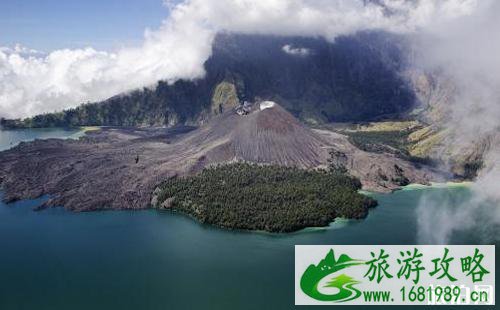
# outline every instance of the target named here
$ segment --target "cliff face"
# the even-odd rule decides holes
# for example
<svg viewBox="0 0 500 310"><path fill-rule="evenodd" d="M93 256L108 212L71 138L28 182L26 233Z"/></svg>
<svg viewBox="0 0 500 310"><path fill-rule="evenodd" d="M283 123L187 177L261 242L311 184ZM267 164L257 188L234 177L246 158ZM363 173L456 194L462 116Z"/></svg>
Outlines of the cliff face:
<svg viewBox="0 0 500 310"><path fill-rule="evenodd" d="M455 97L457 93L457 89L451 78L446 76L439 72L424 72L416 70L408 70L407 76L416 96L417 102L416 107L412 112L413 116L421 121L423 128L410 134L408 138L411 145L409 151L412 156L431 159L446 167L456 178L474 179L483 165L483 158L491 147L491 142L495 135L495 133L480 135L473 141L464 141L456 128L457 124L451 121Z"/></svg>
<svg viewBox="0 0 500 310"><path fill-rule="evenodd" d="M202 79L191 81L178 81L171 85L160 81L154 89L137 90L116 96L102 102L90 103L63 112L40 115L21 121L2 121L4 127L37 127L99 125L120 126L170 126L178 124L201 124L214 113L214 101L222 100L231 107L237 101L255 101L259 99L277 100L288 110L301 119L313 122L344 121L364 121L402 114L413 107L414 95L404 79L399 73L404 65L400 37L382 33L360 33L352 36L337 38L333 43L317 38L285 37L221 34L214 40L212 56L205 63L206 76ZM302 53L293 52L294 48L300 48Z"/></svg>
<svg viewBox="0 0 500 310"><path fill-rule="evenodd" d="M406 75L415 95L417 103L413 112L418 118L429 124L437 124L445 122L449 114L450 104L454 99L456 92L456 87L450 78L445 76L441 73L437 72L425 72L409 68L406 72Z"/></svg>
<svg viewBox="0 0 500 310"><path fill-rule="evenodd" d="M398 115L407 111L413 107L414 99L413 93L400 72L405 66L401 38L381 33L360 33L354 36L337 38L333 44L322 39L233 35L221 35L215 40L213 56L206 62L207 77L213 74L234 81L243 100L253 100L257 97L277 101L296 116L304 120L310 119L314 121L363 121ZM299 54L289 51L293 48L303 51Z"/></svg>

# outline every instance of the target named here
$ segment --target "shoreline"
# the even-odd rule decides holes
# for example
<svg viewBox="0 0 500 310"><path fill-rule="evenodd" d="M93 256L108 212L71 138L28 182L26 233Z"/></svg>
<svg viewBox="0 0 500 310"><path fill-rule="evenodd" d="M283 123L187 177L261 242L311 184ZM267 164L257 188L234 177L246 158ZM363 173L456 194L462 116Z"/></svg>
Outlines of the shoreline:
<svg viewBox="0 0 500 310"><path fill-rule="evenodd" d="M462 181L458 182L452 181L448 181L446 182L430 182L430 185L414 184L410 184L401 188L402 191L415 190L427 189L438 188L442 189L445 188L460 188L464 187L467 188L473 185L475 183L471 181Z"/></svg>
<svg viewBox="0 0 500 310"><path fill-rule="evenodd" d="M448 181L446 182L429 182L429 185L414 183L404 186L390 192L379 192L367 190L359 190L358 193L368 196L384 194L391 194L395 193L399 191L408 191L419 190L434 189L457 188L469 188L475 183L472 181L462 181L458 182L452 181Z"/></svg>
<svg viewBox="0 0 500 310"><path fill-rule="evenodd" d="M273 237L285 237L307 233L312 233L339 229L343 228L351 224L365 220L367 218L357 219L352 219L340 217L336 218L326 226L315 226L305 227L296 231L284 232L275 232L263 230L239 229L234 229L227 227L201 222L194 216L179 210L150 208L141 211L154 211L160 214L166 214L183 217L187 219L196 225L224 232L261 235ZM116 211L122 211L121 209Z"/></svg>
<svg viewBox="0 0 500 310"><path fill-rule="evenodd" d="M341 229L355 223L365 220L371 214L369 209L366 218L360 219L351 219L339 217L335 219L326 226L317 226L305 227L299 230L288 232L272 232L264 230L256 230L234 229L200 222L198 219L184 212L177 210L162 210L151 207L152 208L140 209L124 209L110 210L106 209L89 211L90 212L105 212L114 211L118 212L125 211L150 211L158 213L184 217L190 220L195 225L199 225L222 231L237 233L254 234L276 237L285 237L300 234L321 232L325 231ZM413 184L407 185L399 190L404 191L438 189L470 187L474 183L469 181L462 182L431 182L431 185ZM369 196L378 194L389 195L398 192L394 191L389 193L380 193L363 190L359 190L358 193ZM13 203L24 201L33 201L41 198L35 198L33 199L21 199ZM68 210L64 207L60 207L67 212L76 214L81 213ZM4 195L4 191L0 187L0 199ZM6 207L8 207L10 203L1 202ZM36 206L32 211L39 211Z"/></svg>
<svg viewBox="0 0 500 310"><path fill-rule="evenodd" d="M211 126L191 131L181 131L177 129L149 130L84 126L72 129L65 138L41 140L23 144L16 149L0 153L0 175L5 198L9 201L21 200L27 197L36 197L42 194L50 194L51 198L41 208L60 206L73 211L85 211L133 209L147 209L151 199L150 193L157 187L159 180L165 180L177 175L192 174L213 162L221 162L234 155L218 144L220 139L226 135L227 128L224 128L221 134L215 121ZM335 219L321 227L303 227L310 230L327 229L332 226L336 227L339 221ZM226 115L221 120L236 122L234 115ZM208 143L205 134L209 128L214 135ZM379 184L368 178L368 185ZM360 193L370 196L372 192L360 191ZM78 140L64 143L63 139ZM90 139L79 139L88 134ZM36 169L29 168L36 165Z"/></svg>

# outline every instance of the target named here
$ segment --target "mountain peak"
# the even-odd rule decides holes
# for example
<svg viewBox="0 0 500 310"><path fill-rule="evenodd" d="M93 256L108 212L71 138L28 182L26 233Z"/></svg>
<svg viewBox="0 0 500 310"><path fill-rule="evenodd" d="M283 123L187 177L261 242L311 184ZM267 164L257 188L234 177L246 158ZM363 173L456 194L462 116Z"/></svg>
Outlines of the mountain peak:
<svg viewBox="0 0 500 310"><path fill-rule="evenodd" d="M328 154L325 148L325 143L320 136L316 134L310 129L301 124L299 120L277 103L272 101L264 101L246 106L246 114L237 113L237 109L230 110L211 121L194 134L192 138L198 141L210 141L218 146L208 153L210 161L217 162L224 161L228 159L261 163L303 167L308 168L316 167L326 160Z"/></svg>

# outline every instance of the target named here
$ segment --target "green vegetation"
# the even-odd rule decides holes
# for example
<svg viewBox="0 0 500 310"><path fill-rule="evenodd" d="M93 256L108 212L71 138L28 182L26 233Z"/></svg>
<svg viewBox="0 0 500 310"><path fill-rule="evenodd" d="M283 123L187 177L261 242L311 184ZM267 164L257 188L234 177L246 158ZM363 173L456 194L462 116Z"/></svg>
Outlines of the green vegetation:
<svg viewBox="0 0 500 310"><path fill-rule="evenodd" d="M395 153L401 155L409 155L409 154L406 148L408 144L407 141L408 132L404 131L358 131L347 133L349 137L349 141L359 148L366 151L379 153L386 152Z"/></svg>
<svg viewBox="0 0 500 310"><path fill-rule="evenodd" d="M234 84L225 81L218 84L215 89L211 100L212 104L211 109L213 114L217 115L227 110L235 108L239 106L240 104L236 88Z"/></svg>
<svg viewBox="0 0 500 310"><path fill-rule="evenodd" d="M408 140L411 144L409 151L412 156L419 157L428 157L440 146L447 136L451 134L448 130L436 129L431 126L427 126L413 132L408 136Z"/></svg>
<svg viewBox="0 0 500 310"><path fill-rule="evenodd" d="M41 114L30 118L13 120L0 119L0 127L8 129L25 128L64 127L99 126L172 126L178 124L195 123L198 118L202 117L203 112L210 104L209 100L214 86L204 82L195 83L184 81L178 81L171 85L165 82L160 81L154 90L146 88L110 98L101 102L83 104L75 108L65 110L61 112Z"/></svg>
<svg viewBox="0 0 500 310"><path fill-rule="evenodd" d="M194 84L190 82L179 81L170 86L164 82L159 82L155 90L145 88L134 91L122 96L116 96L102 102L83 104L75 108L65 110L60 112L40 114L30 118L10 120L6 119L0 119L0 127L5 129L28 128L71 127L94 126L171 126L179 124L191 124L206 116L207 110L210 110L210 102L208 98L212 97L212 113L219 114L224 110L238 106L239 102L235 86L228 82L222 82L215 87L207 82Z"/></svg>
<svg viewBox="0 0 500 310"><path fill-rule="evenodd" d="M397 121L388 121L372 122L365 124L358 124L355 129L358 131L413 131L422 128L422 124L415 120L399 120Z"/></svg>
<svg viewBox="0 0 500 310"><path fill-rule="evenodd" d="M428 142L426 139L434 138L435 134L429 133L429 127L425 127L416 121L402 121L398 122L394 121L392 122L377 122L366 125L358 125L354 127L351 125L347 128L335 130L348 136L350 142L360 149L368 152L383 153L391 153L396 155L401 158L411 161L417 164L423 164L433 166L438 163L430 158L430 151L431 145L427 146L430 150L423 151L423 144Z"/></svg>
<svg viewBox="0 0 500 310"><path fill-rule="evenodd" d="M463 170L464 170L463 174L463 178L467 180L471 180L475 178L480 170L484 167L484 162L481 160L473 160L469 162L465 162L463 165Z"/></svg>
<svg viewBox="0 0 500 310"><path fill-rule="evenodd" d="M339 37L332 43L319 38L285 37L251 35L219 34L214 40L211 57L204 63L204 77L192 80L179 80L174 83L160 81L156 86L127 92L100 102L89 103L67 110L39 115L23 120L5 120L0 123L3 128L99 126L168 126L201 124L210 113L217 114L244 101L254 102L261 98L275 101L298 117L316 123L336 121L366 121L401 115L413 108L415 97L407 82L399 73L404 62L399 47L399 37L391 35L371 32ZM306 46L316 52L306 57L291 57L282 51L282 47L291 42L299 46Z"/></svg>
<svg viewBox="0 0 500 310"><path fill-rule="evenodd" d="M259 230L274 232L291 232L307 227L326 226L337 217L354 218L362 218L366 216L369 208L376 205L376 201L357 192L361 185L358 179L340 173L323 170L312 171L280 166L264 166L242 163L207 168L195 176L183 178L173 178L166 181L156 192L154 207L177 210L190 215L202 222L230 229Z"/></svg>
<svg viewBox="0 0 500 310"><path fill-rule="evenodd" d="M346 175L347 175L348 171L346 167L346 166L348 159L345 153L335 150L330 150L329 153L330 157L328 160L329 166L328 164L329 170L329 171L335 174Z"/></svg>
<svg viewBox="0 0 500 310"><path fill-rule="evenodd" d="M361 149L368 152L383 153L385 152L394 154L401 158L411 161L417 164L423 164L431 166L434 166L438 163L425 154L414 155L412 151L415 145L415 142L409 141L408 137L411 132L407 131L358 131L356 132L348 132L349 140L352 144Z"/></svg>

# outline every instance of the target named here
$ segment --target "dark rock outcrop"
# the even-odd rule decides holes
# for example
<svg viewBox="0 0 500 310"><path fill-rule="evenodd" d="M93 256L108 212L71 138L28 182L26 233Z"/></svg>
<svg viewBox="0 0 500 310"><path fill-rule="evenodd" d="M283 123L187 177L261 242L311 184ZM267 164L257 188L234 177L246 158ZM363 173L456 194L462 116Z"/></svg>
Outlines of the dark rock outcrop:
<svg viewBox="0 0 500 310"><path fill-rule="evenodd" d="M183 127L168 129L130 129L104 128L99 131L89 133L78 141L53 139L22 143L14 148L0 153L0 185L5 192L4 199L8 201L37 197L49 193L51 198L41 207L60 206L77 211L88 211L100 209L139 209L149 207L154 188L170 177L195 174L208 165L238 161L245 161L263 164L274 164L304 168L325 168L328 164L330 149L338 150L347 156L347 170L360 179L365 189L388 191L398 188L398 184L390 181L403 175L411 182L423 183L436 178L436 174L425 168L419 168L390 154L378 154L364 152L351 145L345 136L327 130L312 130L301 123L278 104L262 110L256 104L248 115L239 116L233 109L215 117L209 123L195 130ZM394 164L401 168L396 173ZM387 176L380 177L380 170Z"/></svg>

